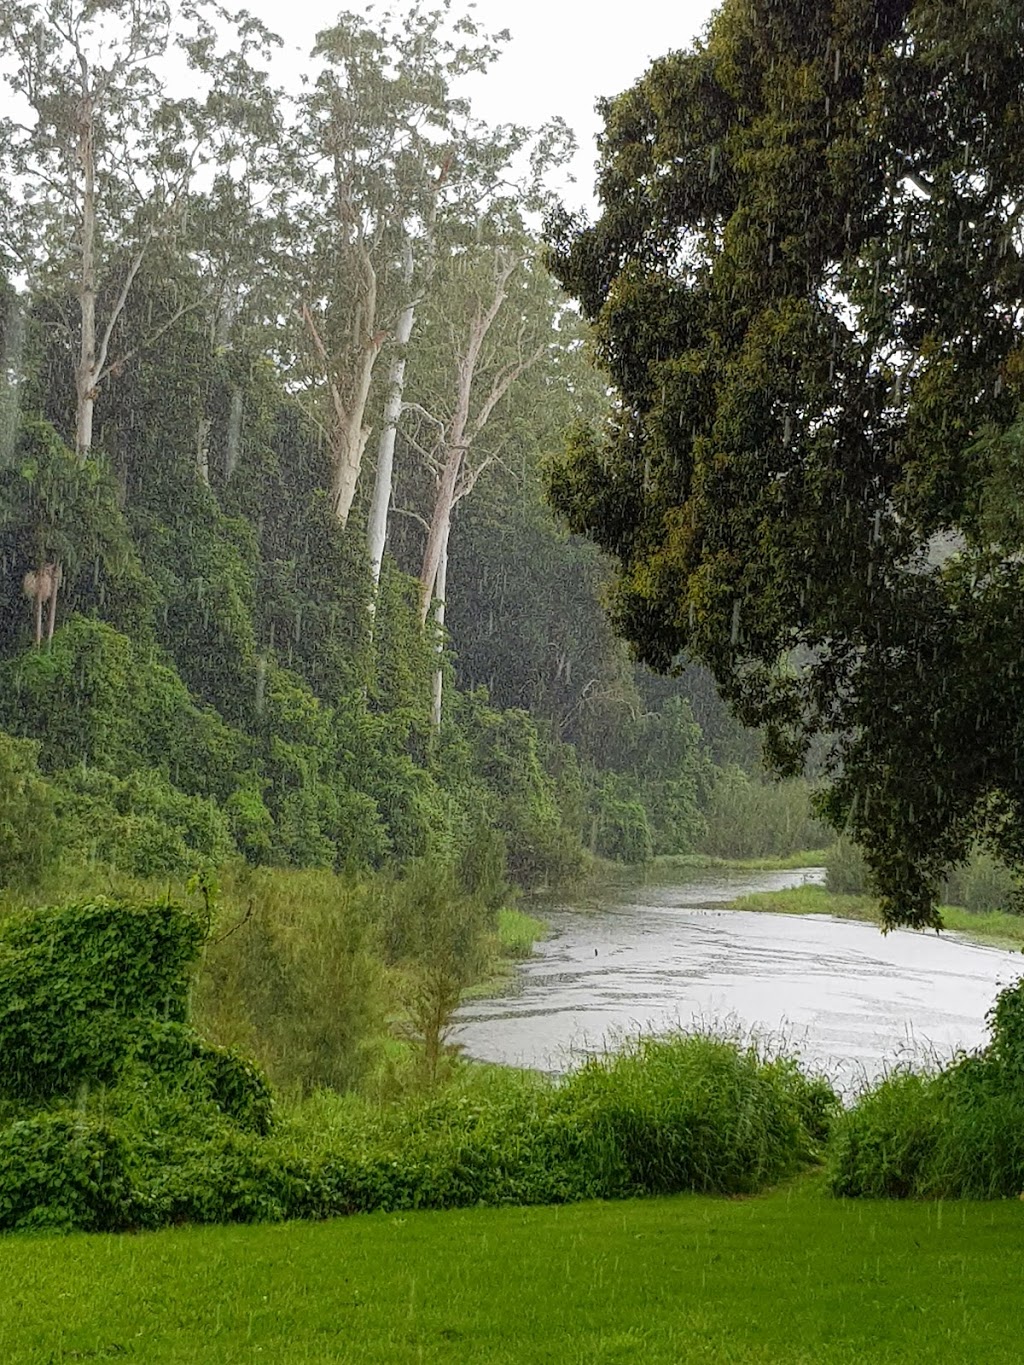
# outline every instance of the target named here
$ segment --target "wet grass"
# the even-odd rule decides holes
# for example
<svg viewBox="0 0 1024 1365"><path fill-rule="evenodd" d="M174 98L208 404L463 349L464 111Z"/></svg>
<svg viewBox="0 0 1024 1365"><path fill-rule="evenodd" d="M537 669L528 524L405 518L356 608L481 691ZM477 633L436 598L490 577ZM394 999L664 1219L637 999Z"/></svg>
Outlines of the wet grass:
<svg viewBox="0 0 1024 1365"><path fill-rule="evenodd" d="M1019 1360L1024 1308L1013 1271L1024 1230L1024 1207L1017 1201L953 1204L830 1200L815 1177L749 1200L686 1196L623 1203L364 1216L318 1224L181 1229L138 1236L11 1237L0 1241L0 1358L7 1364L96 1360L151 1362L448 1362L455 1365L495 1362L808 1365Z"/></svg>
<svg viewBox="0 0 1024 1365"><path fill-rule="evenodd" d="M725 908L791 915L814 914L830 915L837 918L880 923L877 904L871 897L863 895L842 895L830 892L821 885L806 885L782 890L755 893L740 897ZM946 930L961 933L975 941L995 946L1024 949L1024 917L1001 911L974 912L955 906L942 906L941 910Z"/></svg>
<svg viewBox="0 0 1024 1365"><path fill-rule="evenodd" d="M675 855L662 855L653 859L651 866L656 869L713 869L747 871L774 871L820 867L825 864L827 853L826 849L810 849L796 852L790 855L742 859L730 859L701 854Z"/></svg>

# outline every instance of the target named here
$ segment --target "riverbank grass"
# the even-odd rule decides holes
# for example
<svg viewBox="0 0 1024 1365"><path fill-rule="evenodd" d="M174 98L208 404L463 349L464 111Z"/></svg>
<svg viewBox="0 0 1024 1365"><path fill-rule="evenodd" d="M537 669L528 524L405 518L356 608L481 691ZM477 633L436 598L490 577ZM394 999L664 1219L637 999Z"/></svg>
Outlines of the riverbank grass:
<svg viewBox="0 0 1024 1365"><path fill-rule="evenodd" d="M804 869L821 867L825 864L828 850L824 849L809 849L782 856L768 856L752 858L725 858L702 854L660 855L654 858L651 863L652 868L670 870L701 870L714 869L744 871L771 871Z"/></svg>
<svg viewBox="0 0 1024 1365"><path fill-rule="evenodd" d="M730 902L726 908L789 915L818 914L844 919L881 923L877 904L870 896L834 894L821 885L805 885L782 890L753 893ZM1024 917L1001 911L972 912L957 906L941 906L945 930L962 933L978 942L996 946L1024 949Z"/></svg>
<svg viewBox="0 0 1024 1365"><path fill-rule="evenodd" d="M1024 1230L1024 1207L1017 1200L990 1204L892 1203L827 1199L814 1176L749 1200L683 1196L622 1203L361 1216L318 1224L180 1229L138 1236L11 1237L0 1241L0 1357L8 1365L89 1360L222 1363L242 1361L400 1363L642 1362L647 1365L858 1365L867 1362L1017 1361L1024 1308L1012 1273Z"/></svg>

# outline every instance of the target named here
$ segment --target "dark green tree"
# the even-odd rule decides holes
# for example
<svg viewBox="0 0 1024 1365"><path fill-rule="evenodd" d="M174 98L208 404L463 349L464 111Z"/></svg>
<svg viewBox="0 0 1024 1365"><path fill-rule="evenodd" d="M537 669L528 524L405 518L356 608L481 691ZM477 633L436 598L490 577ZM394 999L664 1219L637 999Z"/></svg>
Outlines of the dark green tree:
<svg viewBox="0 0 1024 1365"><path fill-rule="evenodd" d="M1019 407L1024 391L1022 236L1024 209L1024 35L1018 5L940 0L727 0L698 44L656 62L634 88L604 106L599 219L592 227L564 216L550 225L552 267L595 325L600 359L618 395L613 418L602 431L578 431L550 484L555 507L620 561L613 619L642 659L661 670L693 657L708 665L743 722L768 726L768 754L781 771L799 771L814 735L832 736L822 810L863 844L888 924L937 925L936 897L944 870L981 838L1012 862L1023 857L1024 571L1017 519L995 510L1019 498Z"/></svg>

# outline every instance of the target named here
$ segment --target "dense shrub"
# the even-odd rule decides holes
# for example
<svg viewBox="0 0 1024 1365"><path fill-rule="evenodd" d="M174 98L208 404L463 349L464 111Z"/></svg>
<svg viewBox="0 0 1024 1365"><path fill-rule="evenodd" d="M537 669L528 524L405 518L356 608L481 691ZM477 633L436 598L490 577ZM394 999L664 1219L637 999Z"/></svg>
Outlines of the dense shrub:
<svg viewBox="0 0 1024 1365"><path fill-rule="evenodd" d="M103 770L80 767L54 777L62 847L65 858L100 862L134 876L180 875L222 863L235 851L227 817L211 799L187 795L172 786L159 771L138 771L120 779Z"/></svg>
<svg viewBox="0 0 1024 1365"><path fill-rule="evenodd" d="M41 740L40 762L47 772L71 770L80 765L103 769L122 777L141 769L160 770L173 785L191 794L225 799L235 789L235 773L244 770L247 745L241 734L228 728L214 711L196 705L179 676L147 646L141 646L99 621L76 616L56 633L49 652L30 651L0 664L0 721L12 732Z"/></svg>
<svg viewBox="0 0 1024 1365"><path fill-rule="evenodd" d="M283 875L261 870L247 873L235 888L232 900L220 914L213 939L203 955L193 998L197 1023L203 1034L256 1059L279 1089L307 1091L322 1086L343 1089L358 1084L373 1060L373 1047L384 1031L385 994L374 932L379 915L379 888L367 882L342 880L325 871L303 870Z"/></svg>
<svg viewBox="0 0 1024 1365"><path fill-rule="evenodd" d="M140 1029L153 1020L185 1021L189 969L205 931L197 918L174 905L142 905L98 899L87 903L14 914L0 924L0 1095L39 1098L74 1094L81 1084L110 1082L131 1050Z"/></svg>
<svg viewBox="0 0 1024 1365"><path fill-rule="evenodd" d="M0 1127L0 1228L101 1231L131 1226L136 1220L135 1199L128 1171L128 1143L111 1126L88 1115L60 1111L42 1113Z"/></svg>
<svg viewBox="0 0 1024 1365"><path fill-rule="evenodd" d="M1001 992L988 1018L993 1038L987 1047L974 1054L962 1055L942 1071L927 1075L904 1071L892 1074L866 1094L837 1124L830 1152L829 1177L834 1194L876 1197L986 1198L1019 1195L1024 1188L1024 980Z"/></svg>
<svg viewBox="0 0 1024 1365"><path fill-rule="evenodd" d="M114 1090L89 1096L76 1116L44 1116L0 1129L0 1227L154 1227L177 1221L215 1222L330 1216L361 1211L563 1202L691 1189L724 1192L755 1191L812 1159L836 1098L823 1085L806 1080L791 1061L766 1059L745 1045L719 1037L682 1037L638 1043L619 1057L595 1060L561 1084L528 1073L471 1070L435 1097L382 1106L325 1091L310 1097L264 1138L229 1121L214 1105L130 1069ZM67 1142L76 1121L91 1145L70 1151ZM17 1158L4 1163L5 1142Z"/></svg>
<svg viewBox="0 0 1024 1365"><path fill-rule="evenodd" d="M979 849L967 864L954 870L947 879L942 898L950 904L960 905L970 911L978 913L1001 910L1019 914L1021 907L1021 886L1008 867L990 854Z"/></svg>
<svg viewBox="0 0 1024 1365"><path fill-rule="evenodd" d="M676 1038L643 1038L610 1058L589 1062L566 1082L560 1099L588 1117L600 1137L598 1148L609 1162L600 1182L607 1193L658 1194L683 1189L737 1193L759 1188L777 1179L813 1154L812 1126L819 1135L826 1104L835 1102L827 1088L807 1080L788 1059L766 1060L756 1048L708 1033Z"/></svg>
<svg viewBox="0 0 1024 1365"><path fill-rule="evenodd" d="M37 767L38 744L31 741L16 740L0 731L0 887L35 881L56 856L53 788L40 776Z"/></svg>

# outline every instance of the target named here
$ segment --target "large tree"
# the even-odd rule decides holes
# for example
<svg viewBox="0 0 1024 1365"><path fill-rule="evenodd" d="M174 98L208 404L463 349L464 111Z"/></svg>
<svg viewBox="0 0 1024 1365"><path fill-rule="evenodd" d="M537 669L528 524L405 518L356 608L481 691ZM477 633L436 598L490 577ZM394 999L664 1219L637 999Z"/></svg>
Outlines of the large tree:
<svg viewBox="0 0 1024 1365"><path fill-rule="evenodd" d="M594 226L564 217L551 226L553 269L595 324L599 354L617 394L614 417L602 431L579 431L551 481L554 502L572 524L619 558L613 618L643 660L666 670L688 655L708 664L742 720L768 726L769 752L782 770L798 770L813 735L832 736L826 814L864 844L888 924L937 925L936 896L943 872L981 838L1015 864L1024 858L1024 529L1016 509L1022 489L1024 122L1024 31L1019 4L933 0L726 0L701 42L656 62L634 88L605 105L599 190L603 211Z"/></svg>

